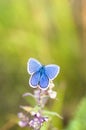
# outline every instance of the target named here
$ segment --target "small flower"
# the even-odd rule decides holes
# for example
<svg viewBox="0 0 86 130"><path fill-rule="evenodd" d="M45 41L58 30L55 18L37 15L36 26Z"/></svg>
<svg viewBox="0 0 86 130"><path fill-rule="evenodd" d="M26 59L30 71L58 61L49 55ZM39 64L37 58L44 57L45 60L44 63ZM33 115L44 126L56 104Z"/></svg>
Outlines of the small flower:
<svg viewBox="0 0 86 130"><path fill-rule="evenodd" d="M24 127L28 126L29 120L28 116L24 115L21 111L19 114L18 112L18 116L20 120L18 123L18 124L20 127Z"/></svg>
<svg viewBox="0 0 86 130"><path fill-rule="evenodd" d="M54 85L53 81L50 81L49 85L49 89L53 89L55 85Z"/></svg>
<svg viewBox="0 0 86 130"><path fill-rule="evenodd" d="M55 99L57 95L57 92L52 90L48 90L48 95L49 93L50 98Z"/></svg>
<svg viewBox="0 0 86 130"><path fill-rule="evenodd" d="M19 121L18 124L20 127L26 127L27 126L27 122L23 121Z"/></svg>
<svg viewBox="0 0 86 130"><path fill-rule="evenodd" d="M30 127L34 128L34 130L39 130L45 121L48 121L48 118L47 117L43 117L39 112L35 114L33 118L29 123Z"/></svg>
<svg viewBox="0 0 86 130"><path fill-rule="evenodd" d="M47 91L50 98L55 99L57 95L57 92L52 90L54 88L54 84L52 80L49 85L49 87L48 91Z"/></svg>
<svg viewBox="0 0 86 130"><path fill-rule="evenodd" d="M20 120L18 123L19 126L23 128L24 127L31 127L35 130L40 130L40 129L43 124L43 123L48 121L48 117L46 117L42 116L42 114L38 112L36 113L37 112L32 112L29 118L27 114L26 116L25 114L20 112L19 114L18 112L18 116Z"/></svg>

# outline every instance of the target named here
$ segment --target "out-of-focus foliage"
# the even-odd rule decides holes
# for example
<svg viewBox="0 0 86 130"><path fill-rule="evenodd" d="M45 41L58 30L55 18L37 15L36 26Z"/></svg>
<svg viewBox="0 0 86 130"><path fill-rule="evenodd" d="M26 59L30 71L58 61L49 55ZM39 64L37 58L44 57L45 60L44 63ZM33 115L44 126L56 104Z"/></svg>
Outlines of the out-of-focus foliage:
<svg viewBox="0 0 86 130"><path fill-rule="evenodd" d="M71 121L70 122L68 127L66 127L68 128L64 130L86 130L86 113L85 115L86 111L86 98L85 98L80 102L79 107L75 114L74 119Z"/></svg>
<svg viewBox="0 0 86 130"><path fill-rule="evenodd" d="M55 85L55 89L58 93L58 100L54 101L52 100L48 102L47 109L58 112L59 114L62 113L64 117L64 120L53 118L52 123L53 121L53 126L51 128L54 126L57 128L62 129L64 123L69 121L73 111L75 110L76 106L81 99L86 93L86 65L85 58L86 60L85 53L85 47L84 50L80 41L81 37L80 33L80 27L77 27L72 11L71 4L68 0L61 1L61 0L31 0L0 0L0 124L1 130L17 130L21 129L16 125L17 119L17 113L20 111L19 104L23 105L30 104L34 105L34 101L29 98L25 99L22 98L22 94L28 91L32 91L28 84L28 80L29 76L28 75L26 65L27 67L27 62L30 57L34 57L44 64L48 64L53 63L58 64L61 68L60 74L54 81Z"/></svg>

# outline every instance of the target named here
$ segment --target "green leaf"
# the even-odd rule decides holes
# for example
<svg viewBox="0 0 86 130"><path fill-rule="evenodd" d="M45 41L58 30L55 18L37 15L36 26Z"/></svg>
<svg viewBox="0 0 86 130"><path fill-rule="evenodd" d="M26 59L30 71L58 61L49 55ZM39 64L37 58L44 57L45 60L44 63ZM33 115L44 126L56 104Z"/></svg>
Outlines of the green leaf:
<svg viewBox="0 0 86 130"><path fill-rule="evenodd" d="M44 114L46 114L52 116L56 116L62 119L63 119L58 113L49 111L44 110Z"/></svg>

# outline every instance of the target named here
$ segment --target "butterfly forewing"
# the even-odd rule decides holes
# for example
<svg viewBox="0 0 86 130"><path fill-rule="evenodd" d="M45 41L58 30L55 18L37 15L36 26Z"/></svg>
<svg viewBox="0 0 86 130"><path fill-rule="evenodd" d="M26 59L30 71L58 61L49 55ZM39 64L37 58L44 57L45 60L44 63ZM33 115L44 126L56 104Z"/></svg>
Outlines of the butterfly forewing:
<svg viewBox="0 0 86 130"><path fill-rule="evenodd" d="M33 58L30 58L27 64L27 70L29 74L32 74L38 71L42 66L40 63L40 62Z"/></svg>
<svg viewBox="0 0 86 130"><path fill-rule="evenodd" d="M50 65L46 65L45 68L45 72L49 79L53 80L59 73L60 69L60 67L56 65L52 64Z"/></svg>

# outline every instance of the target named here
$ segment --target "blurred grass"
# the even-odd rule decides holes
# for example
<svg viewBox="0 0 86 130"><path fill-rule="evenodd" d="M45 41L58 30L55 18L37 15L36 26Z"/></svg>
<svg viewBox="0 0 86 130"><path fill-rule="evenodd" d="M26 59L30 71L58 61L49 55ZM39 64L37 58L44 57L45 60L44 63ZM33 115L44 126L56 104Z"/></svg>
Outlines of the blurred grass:
<svg viewBox="0 0 86 130"><path fill-rule="evenodd" d="M86 121L85 123L86 119L86 113L85 115L86 107L86 98L84 98L80 103L74 117L75 118L71 120L69 124L69 126L64 130L85 130L86 128Z"/></svg>
<svg viewBox="0 0 86 130"><path fill-rule="evenodd" d="M53 63L57 64L61 67L61 71L59 75L55 80L56 89L58 93L59 101L53 101L53 107L49 102L48 106L52 111L56 111L63 114L65 120L60 120L56 118L52 119L55 120L54 125L62 130L64 122L66 122L66 118L68 118L67 123L69 120L70 116L72 116L72 112L75 111L76 106L81 99L86 93L86 72L84 59L85 55L84 56L82 52L80 40L77 29L72 12L71 7L67 0L62 1L58 0L49 1L43 0L33 1L35 0L25 0L27 1L21 0L0 0L0 119L0 127L2 128L7 122L8 118L12 112L15 116L19 110L18 105L27 103L27 101L22 98L22 94L28 91L33 91L28 85L28 80L29 76L28 76L26 67L28 58L33 57L37 59L44 64L48 64ZM19 129L19 127L15 126L8 129Z"/></svg>

